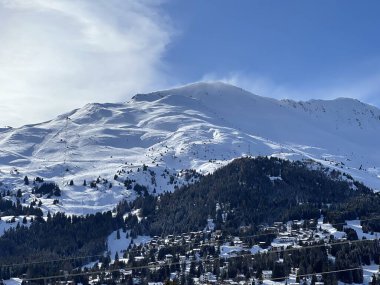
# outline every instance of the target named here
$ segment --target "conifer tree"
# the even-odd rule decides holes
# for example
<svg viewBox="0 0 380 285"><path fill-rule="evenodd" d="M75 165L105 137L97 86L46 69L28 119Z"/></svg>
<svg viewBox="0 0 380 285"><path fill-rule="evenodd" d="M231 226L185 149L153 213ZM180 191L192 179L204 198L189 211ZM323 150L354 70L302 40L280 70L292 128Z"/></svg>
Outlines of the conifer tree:
<svg viewBox="0 0 380 285"><path fill-rule="evenodd" d="M29 180L27 176L25 176L24 179L24 183L25 185L29 185Z"/></svg>

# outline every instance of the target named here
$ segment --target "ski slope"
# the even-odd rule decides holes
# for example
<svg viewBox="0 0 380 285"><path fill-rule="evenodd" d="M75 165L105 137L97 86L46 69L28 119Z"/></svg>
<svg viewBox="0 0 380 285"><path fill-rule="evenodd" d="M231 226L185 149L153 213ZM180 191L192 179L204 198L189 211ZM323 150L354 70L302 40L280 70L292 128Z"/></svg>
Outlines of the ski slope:
<svg viewBox="0 0 380 285"><path fill-rule="evenodd" d="M64 211L70 214L82 214L111 210L121 199L133 199L137 193L123 184L126 177L132 181L132 186L137 183L147 186L149 192L173 191L177 187L197 180L186 170L193 169L202 174L210 173L237 157L265 155L297 160L308 159L347 173L375 190L380 190L380 109L352 99L341 98L334 100L315 100L304 102L288 100L278 100L257 96L240 88L222 83L196 83L179 88L146 94L137 94L128 102L116 104L90 104L57 117L50 121L14 129L6 128L0 130L0 191L15 192L18 188L23 191L22 203L28 204L35 199L43 201L42 210ZM22 185L25 174L32 181L37 175L48 181L54 181L61 187L62 194L57 205L53 204L54 197L37 197L31 193L31 186ZM100 182L92 189L88 184L98 178ZM68 186L70 180L74 181L74 186ZM82 186L85 179L88 186Z"/></svg>

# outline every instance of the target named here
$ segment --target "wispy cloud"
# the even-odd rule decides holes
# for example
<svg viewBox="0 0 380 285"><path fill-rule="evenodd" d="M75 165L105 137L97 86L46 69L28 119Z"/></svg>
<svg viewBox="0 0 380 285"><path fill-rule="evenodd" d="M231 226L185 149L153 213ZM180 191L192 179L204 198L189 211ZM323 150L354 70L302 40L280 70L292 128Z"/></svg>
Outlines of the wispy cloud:
<svg viewBox="0 0 380 285"><path fill-rule="evenodd" d="M1 102L0 125L10 124L17 125L48 119L58 114L89 102L108 102L125 100L134 93L159 88L166 85L165 67L162 57L173 34L169 21L154 1L81 1L69 1L33 0L35 1L0 0L0 90Z"/></svg>
<svg viewBox="0 0 380 285"><path fill-rule="evenodd" d="M273 81L268 78L263 77L258 75L246 74L239 72L233 72L226 75L221 76L214 73L210 73L206 74L202 77L201 81L220 81L240 87L249 91L257 95L275 98L279 99L284 97L288 91L282 86L278 85Z"/></svg>
<svg viewBox="0 0 380 285"><path fill-rule="evenodd" d="M326 85L318 82L301 86L291 86L277 83L274 80L257 75L241 73L242 72L235 72L221 76L216 74L210 73L203 76L202 81L222 81L245 89L257 95L279 99L309 100L310 99L333 99L341 97L351 98L355 98L364 102L380 107L380 73L376 73L368 75L360 75L344 77L337 77L337 79Z"/></svg>

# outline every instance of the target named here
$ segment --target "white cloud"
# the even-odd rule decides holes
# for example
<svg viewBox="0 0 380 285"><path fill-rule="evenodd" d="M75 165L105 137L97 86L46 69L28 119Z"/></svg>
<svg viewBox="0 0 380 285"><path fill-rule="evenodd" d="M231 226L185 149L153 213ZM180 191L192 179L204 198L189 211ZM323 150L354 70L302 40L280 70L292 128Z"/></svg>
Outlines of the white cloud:
<svg viewBox="0 0 380 285"><path fill-rule="evenodd" d="M29 1L15 0L0 0L0 126L10 124L14 126L49 119L63 112L80 106L88 102L108 102L125 100L135 93L159 88L166 85L165 66L162 61L162 57L173 34L169 21L161 12L158 2L149 1L107 0L100 1L38 0Z"/></svg>

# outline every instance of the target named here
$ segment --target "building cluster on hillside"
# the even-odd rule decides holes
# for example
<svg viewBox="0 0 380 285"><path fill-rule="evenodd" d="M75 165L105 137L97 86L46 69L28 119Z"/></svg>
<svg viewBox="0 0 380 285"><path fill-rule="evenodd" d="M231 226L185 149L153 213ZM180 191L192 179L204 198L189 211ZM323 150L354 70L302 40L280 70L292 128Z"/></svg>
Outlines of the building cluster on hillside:
<svg viewBox="0 0 380 285"><path fill-rule="evenodd" d="M105 278L110 278L117 283L122 283L129 279L131 284L147 284L146 275L148 270L150 276L155 276L155 279L166 280L180 284L184 283L200 285L205 284L228 284L232 285L255 284L274 284L275 280L272 270L255 271L251 268L247 269L250 274L237 273L234 278L229 277L233 259L246 256L253 258L255 254L278 252L277 262L281 264L280 252L290 247L294 248L347 239L344 235L333 235L326 225L313 220L307 221L294 221L286 223L277 222L271 226L261 225L261 232L274 234L275 238L270 243L262 242L253 243L242 237L223 235L222 231L207 228L203 231L186 233L161 237L155 236L145 244L135 245L124 252L124 256L115 262L124 262L129 270L120 269L117 279L113 274L102 276L91 276L90 284L99 284L101 279L104 283ZM306 285L311 284L311 277L302 279L297 278L298 269L294 268L289 276L282 276L287 284L298 285ZM314 285L323 285L322 276L316 276L317 280L313 280ZM133 270L134 267L148 269L146 270ZM164 284L159 282L148 282L148 284Z"/></svg>
<svg viewBox="0 0 380 285"><path fill-rule="evenodd" d="M281 265L284 261L283 252L290 248L295 249L318 244L328 245L334 242L347 240L345 232L339 232L329 224L314 220L300 221L295 220L287 223L277 222L272 225L260 225L260 234L251 236L239 236L227 235L221 231L214 228L212 219L209 219L207 227L202 231L197 231L175 235L155 236L140 244L132 242L126 250L118 252L114 259L110 258L110 263L106 266L100 262L94 263L92 269L88 267L80 269L86 274L86 283L93 285L107 284L154 285L172 284L191 285L221 284L230 285L256 285L260 284L269 285L279 284L300 285L325 285L321 274L299 277L299 268L291 268L291 272L286 273L280 273L266 263L262 265L260 270L255 269L251 262L262 255L271 256L271 261ZM59 284L81 284L68 278L64 281L60 281ZM269 235L270 239L265 242L254 238ZM236 259L247 266L238 268Z"/></svg>

